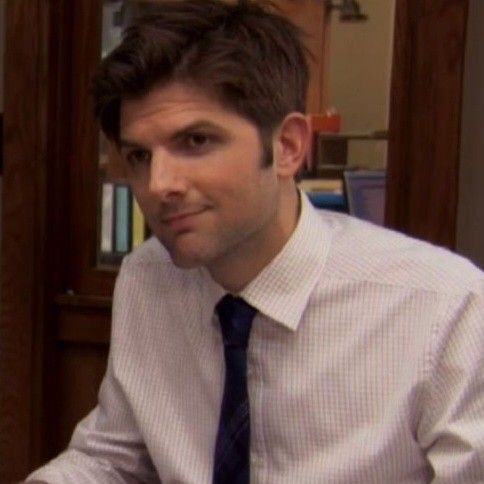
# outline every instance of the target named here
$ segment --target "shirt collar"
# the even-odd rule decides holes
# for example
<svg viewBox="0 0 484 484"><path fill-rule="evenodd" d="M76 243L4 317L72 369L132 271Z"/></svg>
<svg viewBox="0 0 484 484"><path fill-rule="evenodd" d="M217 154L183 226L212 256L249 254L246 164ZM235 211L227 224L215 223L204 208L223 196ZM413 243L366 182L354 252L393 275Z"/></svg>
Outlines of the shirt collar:
<svg viewBox="0 0 484 484"><path fill-rule="evenodd" d="M330 245L330 232L329 227L325 227L322 217L318 214L305 194L300 192L301 213L295 230L280 252L276 256L242 291L240 295L261 313L290 329L296 331L312 291L317 283L323 270Z"/></svg>

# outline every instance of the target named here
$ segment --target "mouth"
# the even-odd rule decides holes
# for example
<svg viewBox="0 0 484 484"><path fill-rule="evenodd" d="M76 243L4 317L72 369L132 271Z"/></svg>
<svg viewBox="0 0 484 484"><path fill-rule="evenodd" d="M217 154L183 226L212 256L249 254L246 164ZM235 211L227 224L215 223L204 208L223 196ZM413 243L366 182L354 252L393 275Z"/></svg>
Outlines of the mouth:
<svg viewBox="0 0 484 484"><path fill-rule="evenodd" d="M193 210L168 215L162 218L162 223L173 228L188 228L191 223L197 216L201 214L207 210L205 207L201 209Z"/></svg>

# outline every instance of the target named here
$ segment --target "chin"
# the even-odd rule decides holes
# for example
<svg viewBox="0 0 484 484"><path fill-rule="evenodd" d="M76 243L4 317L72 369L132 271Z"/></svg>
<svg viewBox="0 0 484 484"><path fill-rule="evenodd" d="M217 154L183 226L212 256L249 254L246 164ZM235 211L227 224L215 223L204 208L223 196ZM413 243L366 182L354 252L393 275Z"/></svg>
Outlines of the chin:
<svg viewBox="0 0 484 484"><path fill-rule="evenodd" d="M159 240L167 250L174 265L182 269L190 269L202 267L207 267L217 255L217 246L209 240L204 239L200 239L192 234L187 234L174 240L166 241Z"/></svg>
<svg viewBox="0 0 484 484"><path fill-rule="evenodd" d="M205 266L207 262L203 256L202 258L200 253L183 253L176 251L169 251L171 259L174 265L182 269L190 269Z"/></svg>
<svg viewBox="0 0 484 484"><path fill-rule="evenodd" d="M191 259L177 258L173 258L172 256L172 261L174 265L181 269L191 269L198 268L203 266L205 265L201 262L197 260Z"/></svg>

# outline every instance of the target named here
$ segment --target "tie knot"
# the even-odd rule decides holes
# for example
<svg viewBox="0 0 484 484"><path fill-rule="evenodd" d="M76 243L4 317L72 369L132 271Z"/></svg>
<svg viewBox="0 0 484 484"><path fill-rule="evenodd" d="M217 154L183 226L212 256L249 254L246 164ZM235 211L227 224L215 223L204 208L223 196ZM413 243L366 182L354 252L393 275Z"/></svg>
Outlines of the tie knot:
<svg viewBox="0 0 484 484"><path fill-rule="evenodd" d="M251 328L252 322L257 310L241 298L227 294L218 302L215 308L219 318L225 347L226 346L231 346L247 348L248 341Z"/></svg>

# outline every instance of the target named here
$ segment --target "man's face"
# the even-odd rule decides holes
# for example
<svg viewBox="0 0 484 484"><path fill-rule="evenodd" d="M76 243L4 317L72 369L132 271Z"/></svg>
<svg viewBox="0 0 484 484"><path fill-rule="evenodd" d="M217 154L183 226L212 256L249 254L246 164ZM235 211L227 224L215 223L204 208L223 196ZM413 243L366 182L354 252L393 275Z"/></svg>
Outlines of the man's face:
<svg viewBox="0 0 484 484"><path fill-rule="evenodd" d="M152 231L169 252L174 263L180 267L205 266L209 269L241 259L250 262L256 251L269 249L281 235L279 207L280 203L280 182L275 166L263 167L261 140L257 130L251 122L226 109L203 91L182 83L173 83L150 90L144 97L122 101L120 121L120 152L128 171L128 177L134 194Z"/></svg>

